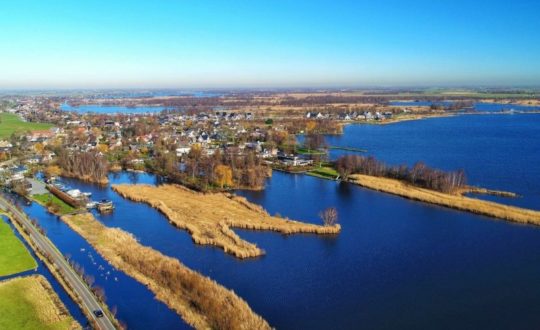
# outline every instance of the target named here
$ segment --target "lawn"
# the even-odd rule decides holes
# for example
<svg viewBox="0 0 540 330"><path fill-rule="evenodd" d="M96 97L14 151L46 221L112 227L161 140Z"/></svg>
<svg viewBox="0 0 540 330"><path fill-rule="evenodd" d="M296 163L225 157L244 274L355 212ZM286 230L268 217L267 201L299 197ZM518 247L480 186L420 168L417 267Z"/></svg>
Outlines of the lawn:
<svg viewBox="0 0 540 330"><path fill-rule="evenodd" d="M16 237L9 224L4 221L3 216L0 220L0 276L4 276L11 275L37 268L37 263L21 241Z"/></svg>
<svg viewBox="0 0 540 330"><path fill-rule="evenodd" d="M54 195L50 194L51 193L47 193L45 194L41 194L33 195L32 198L38 203L46 207L47 207L47 204L50 200L57 208L58 206L58 212L53 212L62 215L70 213L74 211L75 209Z"/></svg>
<svg viewBox="0 0 540 330"><path fill-rule="evenodd" d="M20 119L17 115L10 113L0 113L0 138L7 138L11 136L15 132L23 132L30 131L45 130L50 129L54 125L46 123L41 123L25 122Z"/></svg>
<svg viewBox="0 0 540 330"><path fill-rule="evenodd" d="M298 154L307 155L326 155L326 152L318 150L315 150L301 147L296 149Z"/></svg>
<svg viewBox="0 0 540 330"><path fill-rule="evenodd" d="M325 166L321 166L323 167L317 167L306 173L310 175L317 177L334 180L338 177L338 173L334 168Z"/></svg>
<svg viewBox="0 0 540 330"><path fill-rule="evenodd" d="M69 314L67 310L50 285L45 278L40 275L39 276L19 277L9 280L0 283L0 329L40 329L51 330L80 329L80 327Z"/></svg>

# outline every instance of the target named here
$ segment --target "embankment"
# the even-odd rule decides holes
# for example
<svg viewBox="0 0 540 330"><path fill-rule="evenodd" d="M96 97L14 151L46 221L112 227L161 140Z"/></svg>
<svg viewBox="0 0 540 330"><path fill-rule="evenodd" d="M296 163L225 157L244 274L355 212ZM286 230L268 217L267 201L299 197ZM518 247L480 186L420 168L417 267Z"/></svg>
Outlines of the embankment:
<svg viewBox="0 0 540 330"><path fill-rule="evenodd" d="M361 186L371 189L396 195L410 199L429 203L478 214L520 223L540 225L540 211L525 209L467 197L460 195L452 195L409 185L398 180L357 174L350 176L350 181Z"/></svg>
<svg viewBox="0 0 540 330"><path fill-rule="evenodd" d="M144 202L164 213L172 224L189 232L195 243L221 247L225 252L240 258L248 258L263 255L264 251L255 245L244 240L234 233L231 228L274 231L286 234L302 233L323 234L336 234L340 232L340 226L320 226L271 216L261 207L248 201L244 198L229 194L218 193L210 194L199 193L177 185L163 185L159 186L141 185L114 185L112 188L123 197L138 202Z"/></svg>
<svg viewBox="0 0 540 330"><path fill-rule="evenodd" d="M198 329L271 329L266 321L252 311L246 302L239 297L233 292L225 288L214 281L188 268L176 259L166 256L151 248L141 245L131 234L116 228L109 228L101 224L89 213L73 215L65 215L61 219L90 243L96 251L114 266L148 287L157 296L155 297L177 312L188 323Z"/></svg>

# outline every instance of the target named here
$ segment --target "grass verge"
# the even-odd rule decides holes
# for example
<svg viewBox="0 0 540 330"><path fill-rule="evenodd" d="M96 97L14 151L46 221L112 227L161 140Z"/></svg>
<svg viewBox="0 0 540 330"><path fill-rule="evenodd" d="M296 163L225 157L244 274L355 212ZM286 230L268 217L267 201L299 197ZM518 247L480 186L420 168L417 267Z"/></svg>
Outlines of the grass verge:
<svg viewBox="0 0 540 330"><path fill-rule="evenodd" d="M32 199L43 206L47 208L50 212L58 215L62 215L70 213L76 210L75 208L69 205L54 195L49 193L41 194L32 195Z"/></svg>
<svg viewBox="0 0 540 330"><path fill-rule="evenodd" d="M338 172L334 169L335 168L322 166L323 167L318 167L311 170L306 173L306 174L317 177L325 179L336 180L336 177L337 179L339 175Z"/></svg>
<svg viewBox="0 0 540 330"><path fill-rule="evenodd" d="M9 280L0 283L0 329L35 329L54 330L81 329L80 325L72 318L68 311L45 278L40 275L25 277L19 277Z"/></svg>
<svg viewBox="0 0 540 330"><path fill-rule="evenodd" d="M16 236L9 224L2 219L0 219L0 276L6 276L15 274L37 268L37 264L36 262L24 245Z"/></svg>

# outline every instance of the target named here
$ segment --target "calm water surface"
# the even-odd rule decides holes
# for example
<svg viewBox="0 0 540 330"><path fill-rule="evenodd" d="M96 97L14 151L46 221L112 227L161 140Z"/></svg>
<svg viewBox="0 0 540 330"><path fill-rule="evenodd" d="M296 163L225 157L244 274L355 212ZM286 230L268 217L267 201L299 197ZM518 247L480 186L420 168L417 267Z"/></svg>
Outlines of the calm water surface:
<svg viewBox="0 0 540 330"><path fill-rule="evenodd" d="M31 218L35 218L46 231L47 235L63 254L68 256L84 268L86 274L92 275L95 279L95 285L102 287L105 291L109 307L118 309L117 318L128 325L128 329L190 329L179 316L162 303L154 299L154 295L144 286L113 267L106 261L81 237L71 229L57 217L49 213L36 202L29 206L23 206L25 211ZM69 302L68 306L73 305L73 302ZM63 293L60 289L55 291ZM72 313L74 308L69 308Z"/></svg>
<svg viewBox="0 0 540 330"><path fill-rule="evenodd" d="M466 115L447 118L436 118L385 125L346 125L343 136L328 136L326 140L329 145L354 147L367 149L368 153L390 164L406 164L411 166L418 161L423 161L430 166L447 170L465 169L470 184L493 189L508 190L523 196L515 199L488 197L500 202L518 205L527 208L540 209L540 114L515 114L513 115ZM336 150L331 152L331 157L335 158L346 152Z"/></svg>
<svg viewBox="0 0 540 330"><path fill-rule="evenodd" d="M124 200L111 190L74 180L67 180L71 186L93 192L93 199L107 198L115 201L116 211L108 216L95 215L98 220L111 227L119 227L134 234L140 242L178 259L236 292L277 329L466 329L530 329L540 326L540 228L514 224L416 202L346 184L304 176L274 172L264 192L237 192L274 213L309 222L319 223L318 211L331 206L337 207L343 231L337 236L294 235L290 236L264 232L236 231L244 238L257 244L268 253L262 258L240 261L216 248L194 245L186 232L173 228L159 212L145 205ZM409 122L386 126L347 126L344 136L332 138L331 144L361 147L391 163L413 163L421 158L430 165L446 169L465 168L472 183L492 188L516 191L525 196L517 202L532 206L538 199L538 158L540 115L480 115ZM172 329L183 326L156 302L152 301L149 291L124 275L119 282L102 281L110 301L119 306L119 315L132 328L143 328L151 324L153 328ZM89 259L78 249L89 246L58 220L45 214L39 206L40 222L47 224L49 233L63 251L68 251L82 260ZM157 183L156 178L148 174L121 173L110 175L111 183Z"/></svg>

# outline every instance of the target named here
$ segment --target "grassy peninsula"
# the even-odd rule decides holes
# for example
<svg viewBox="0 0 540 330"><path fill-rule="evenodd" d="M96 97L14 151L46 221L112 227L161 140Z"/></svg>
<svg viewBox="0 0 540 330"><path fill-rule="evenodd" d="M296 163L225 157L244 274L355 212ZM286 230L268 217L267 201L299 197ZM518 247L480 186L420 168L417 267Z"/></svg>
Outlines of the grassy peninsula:
<svg viewBox="0 0 540 330"><path fill-rule="evenodd" d="M0 276L6 276L15 274L37 268L37 264L21 241L16 237L9 224L0 219Z"/></svg>
<svg viewBox="0 0 540 330"><path fill-rule="evenodd" d="M123 197L138 202L145 202L164 213L172 224L189 232L195 243L221 247L225 252L240 258L256 257L265 253L255 245L242 239L230 229L235 228L276 231L284 234L303 233L326 234L337 234L341 229L339 225L329 226L322 226L284 219L270 215L261 207L249 202L244 198L230 194L216 193L202 194L177 185L163 185L159 186L141 185L116 185L112 188Z"/></svg>
<svg viewBox="0 0 540 330"><path fill-rule="evenodd" d="M350 181L361 186L371 189L396 195L410 199L429 203L478 214L520 223L540 225L540 212L501 204L493 202L466 197L459 194L454 195L414 186L403 182L399 180L358 174L354 174L349 177Z"/></svg>
<svg viewBox="0 0 540 330"><path fill-rule="evenodd" d="M50 193L43 194L37 194L32 196L32 199L41 205L47 208L49 212L54 214L61 215L67 214L75 211L75 208L69 205L60 199L56 196Z"/></svg>
<svg viewBox="0 0 540 330"><path fill-rule="evenodd" d="M251 310L247 303L231 291L225 288L216 282L188 268L176 259L166 256L151 248L141 245L131 234L116 228L109 228L101 224L89 213L73 215L65 215L61 219L90 243L96 250L100 254L114 266L145 285L155 294L157 299L163 302L178 313L186 322L198 329L271 329L267 322Z"/></svg>
<svg viewBox="0 0 540 330"><path fill-rule="evenodd" d="M70 315L68 311L45 278L40 276L19 277L6 281L0 282L0 329L33 329L56 330L81 329L81 327Z"/></svg>

